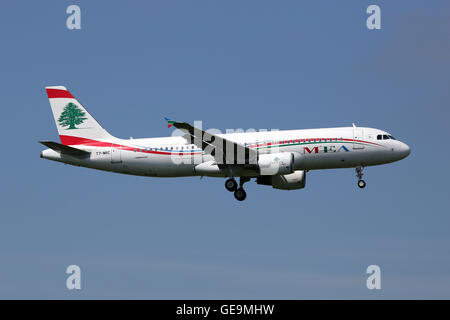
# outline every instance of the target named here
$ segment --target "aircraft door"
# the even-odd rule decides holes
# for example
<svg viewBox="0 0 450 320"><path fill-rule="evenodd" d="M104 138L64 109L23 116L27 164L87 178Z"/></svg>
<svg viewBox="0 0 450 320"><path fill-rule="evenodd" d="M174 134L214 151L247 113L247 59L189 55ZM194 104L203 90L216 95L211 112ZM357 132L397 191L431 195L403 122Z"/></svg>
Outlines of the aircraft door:
<svg viewBox="0 0 450 320"><path fill-rule="evenodd" d="M363 140L363 128L356 127L354 124L353 129L353 139L357 141L354 141L353 145L353 149L364 149L364 144L360 143L358 143L358 141Z"/></svg>
<svg viewBox="0 0 450 320"><path fill-rule="evenodd" d="M122 162L121 155L121 147L122 146L118 145L111 144L111 163L120 163Z"/></svg>

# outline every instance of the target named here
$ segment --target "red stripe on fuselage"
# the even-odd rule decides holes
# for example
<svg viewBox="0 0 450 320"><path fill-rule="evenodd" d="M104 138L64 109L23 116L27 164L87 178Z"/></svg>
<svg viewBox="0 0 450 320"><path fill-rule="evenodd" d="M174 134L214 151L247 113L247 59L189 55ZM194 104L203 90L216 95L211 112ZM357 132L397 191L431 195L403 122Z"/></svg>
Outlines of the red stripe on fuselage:
<svg viewBox="0 0 450 320"><path fill-rule="evenodd" d="M188 154L189 155L198 154L201 152L182 153L176 152L161 151L151 150L147 150L144 148L128 146L109 142L105 142L84 138L64 135L60 135L61 143L64 145L82 145L96 147L110 147L127 151L136 151L145 153L160 154L168 155L173 154L184 155ZM378 144L362 140L348 139L342 139L343 141L354 142L358 142L376 145L381 146ZM262 145L256 145L259 146L264 146Z"/></svg>
<svg viewBox="0 0 450 320"><path fill-rule="evenodd" d="M54 98L74 98L69 91L65 90L57 89L46 89L48 96L49 99Z"/></svg>

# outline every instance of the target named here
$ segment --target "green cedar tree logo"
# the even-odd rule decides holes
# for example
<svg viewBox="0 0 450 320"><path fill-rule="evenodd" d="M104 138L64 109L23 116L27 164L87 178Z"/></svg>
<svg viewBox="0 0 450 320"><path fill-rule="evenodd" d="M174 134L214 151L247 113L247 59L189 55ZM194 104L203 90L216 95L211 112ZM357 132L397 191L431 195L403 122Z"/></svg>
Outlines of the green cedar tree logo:
<svg viewBox="0 0 450 320"><path fill-rule="evenodd" d="M84 117L86 113L79 108L78 106L73 103L68 103L65 107L58 120L59 124L64 127L69 127L66 129L78 129L74 126L77 125L81 124L88 118Z"/></svg>

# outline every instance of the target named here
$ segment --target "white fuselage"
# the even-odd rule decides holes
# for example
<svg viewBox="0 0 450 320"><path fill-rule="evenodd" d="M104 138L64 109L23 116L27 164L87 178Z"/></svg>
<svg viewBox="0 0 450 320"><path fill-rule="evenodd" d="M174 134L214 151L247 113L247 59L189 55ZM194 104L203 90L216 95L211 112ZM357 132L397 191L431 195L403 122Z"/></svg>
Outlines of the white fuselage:
<svg viewBox="0 0 450 320"><path fill-rule="evenodd" d="M404 158L409 154L410 150L406 144L393 138L387 133L378 129L358 127L340 127L334 128L256 132L224 134L218 135L229 140L257 150L261 154L268 153L270 149L277 148L277 152L292 152L295 156L295 170L307 170L341 168L378 165L393 162ZM66 144L90 152L89 156L83 158L71 156L49 149L42 151L41 157L74 165L126 174L157 177L204 176L230 176L229 171L216 171L205 169L206 164L214 162L214 158L194 145L188 144L184 138L180 136L173 137L134 139L109 139L95 140L87 139L75 140ZM235 176L256 176L254 171L240 170Z"/></svg>

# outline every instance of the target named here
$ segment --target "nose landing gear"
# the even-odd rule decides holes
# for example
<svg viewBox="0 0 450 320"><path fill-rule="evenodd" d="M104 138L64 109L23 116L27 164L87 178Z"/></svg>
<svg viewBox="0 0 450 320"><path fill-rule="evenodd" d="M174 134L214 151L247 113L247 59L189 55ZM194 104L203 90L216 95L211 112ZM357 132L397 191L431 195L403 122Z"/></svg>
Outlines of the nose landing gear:
<svg viewBox="0 0 450 320"><path fill-rule="evenodd" d="M363 180L359 180L358 183L358 187L360 188L364 188L366 186L366 182Z"/></svg>
<svg viewBox="0 0 450 320"><path fill-rule="evenodd" d="M239 188L235 179L233 178L228 179L225 183L225 187L228 191L233 192L235 197L238 201L242 201L246 199L246 193L244 189L243 188L244 183L250 181L250 178L244 177L240 177L239 184Z"/></svg>
<svg viewBox="0 0 450 320"><path fill-rule="evenodd" d="M358 180L357 184L360 189L365 188L366 184L366 182L362 179L363 173L363 167L361 166L357 166L355 169Z"/></svg>

